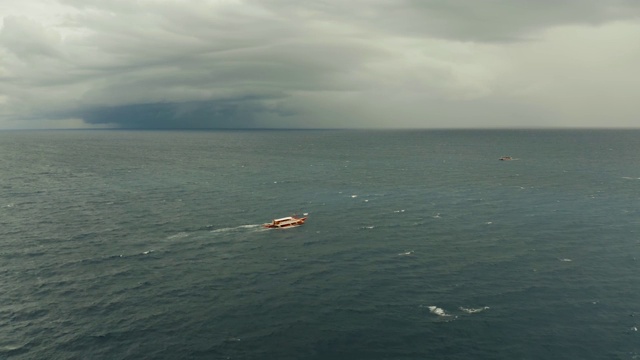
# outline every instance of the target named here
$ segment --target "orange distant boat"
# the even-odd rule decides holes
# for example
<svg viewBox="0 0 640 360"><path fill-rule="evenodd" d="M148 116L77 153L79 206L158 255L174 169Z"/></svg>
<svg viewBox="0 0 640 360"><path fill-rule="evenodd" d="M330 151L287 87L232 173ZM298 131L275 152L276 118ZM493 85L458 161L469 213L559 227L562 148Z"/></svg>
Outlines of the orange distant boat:
<svg viewBox="0 0 640 360"><path fill-rule="evenodd" d="M308 217L298 217L294 215L294 216L280 218L278 219L274 219L271 223L267 223L263 224L263 227L268 228L274 228L283 229L296 227L304 224L307 218Z"/></svg>

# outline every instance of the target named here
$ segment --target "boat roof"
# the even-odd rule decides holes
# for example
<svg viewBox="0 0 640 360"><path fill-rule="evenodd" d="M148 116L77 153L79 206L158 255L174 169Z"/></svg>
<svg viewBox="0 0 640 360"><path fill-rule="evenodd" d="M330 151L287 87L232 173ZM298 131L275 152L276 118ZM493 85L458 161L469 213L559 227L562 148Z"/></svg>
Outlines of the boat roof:
<svg viewBox="0 0 640 360"><path fill-rule="evenodd" d="M273 220L276 222L287 220L290 220L294 218L290 216L288 217L287 217L276 219Z"/></svg>

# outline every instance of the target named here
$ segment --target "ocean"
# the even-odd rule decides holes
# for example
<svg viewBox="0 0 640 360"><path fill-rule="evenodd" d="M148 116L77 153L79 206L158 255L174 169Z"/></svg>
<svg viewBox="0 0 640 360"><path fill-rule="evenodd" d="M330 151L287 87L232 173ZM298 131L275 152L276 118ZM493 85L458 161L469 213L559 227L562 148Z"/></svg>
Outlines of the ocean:
<svg viewBox="0 0 640 360"><path fill-rule="evenodd" d="M157 131L78 130L74 131L0 131L0 359L640 359L640 130L323 130ZM286 230L263 229L260 224L292 214L309 214L306 225ZM504 154L514 157L512 161L498 161Z"/></svg>

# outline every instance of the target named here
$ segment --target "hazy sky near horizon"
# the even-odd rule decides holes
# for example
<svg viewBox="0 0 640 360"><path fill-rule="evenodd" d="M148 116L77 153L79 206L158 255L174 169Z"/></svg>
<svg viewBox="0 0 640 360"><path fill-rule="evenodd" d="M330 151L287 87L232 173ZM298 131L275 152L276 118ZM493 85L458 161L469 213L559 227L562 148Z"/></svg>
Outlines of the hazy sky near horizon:
<svg viewBox="0 0 640 360"><path fill-rule="evenodd" d="M321 0L305 2L286 0L3 0L0 4L0 128L116 127L121 128L408 128L579 127L640 127L640 0Z"/></svg>

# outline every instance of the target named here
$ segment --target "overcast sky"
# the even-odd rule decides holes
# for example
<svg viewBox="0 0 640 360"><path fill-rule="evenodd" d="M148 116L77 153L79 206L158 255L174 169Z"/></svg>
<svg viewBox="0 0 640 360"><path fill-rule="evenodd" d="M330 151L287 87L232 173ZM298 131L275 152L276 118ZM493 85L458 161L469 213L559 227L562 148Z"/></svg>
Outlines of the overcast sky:
<svg viewBox="0 0 640 360"><path fill-rule="evenodd" d="M120 127L125 128L342 128L587 127L640 127L640 0L243 0L1 0L0 11L0 128Z"/></svg>

